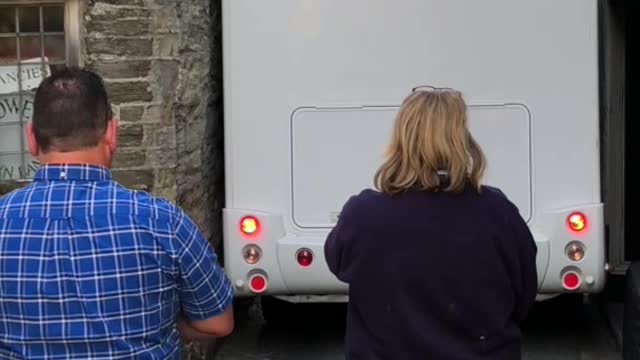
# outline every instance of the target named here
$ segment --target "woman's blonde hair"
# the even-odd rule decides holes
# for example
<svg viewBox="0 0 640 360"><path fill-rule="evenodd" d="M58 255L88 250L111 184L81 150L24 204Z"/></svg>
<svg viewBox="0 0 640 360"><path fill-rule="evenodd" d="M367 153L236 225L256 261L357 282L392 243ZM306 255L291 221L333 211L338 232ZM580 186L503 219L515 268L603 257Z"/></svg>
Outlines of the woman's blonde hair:
<svg viewBox="0 0 640 360"><path fill-rule="evenodd" d="M448 175L448 183L442 190L457 193L463 191L469 184L479 191L481 186L480 182L484 173L486 161L483 152L467 128L467 111L465 102L461 93L455 90L430 88L429 90L414 90L403 102L395 121L392 138L385 154L385 160L376 173L374 181L377 189L385 193L394 194L409 190L428 191L437 191L441 188L439 171L446 171Z"/></svg>

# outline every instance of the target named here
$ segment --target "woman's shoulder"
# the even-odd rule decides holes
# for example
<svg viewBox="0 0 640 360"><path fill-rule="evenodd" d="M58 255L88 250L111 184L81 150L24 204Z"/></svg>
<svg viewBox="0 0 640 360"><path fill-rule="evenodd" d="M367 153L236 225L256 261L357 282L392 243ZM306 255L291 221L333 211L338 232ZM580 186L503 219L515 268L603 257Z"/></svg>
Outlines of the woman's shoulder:
<svg viewBox="0 0 640 360"><path fill-rule="evenodd" d="M498 211L506 216L511 216L519 214L519 211L517 207L511 200L500 188L493 186L483 185L481 188L480 195L485 197L488 202Z"/></svg>
<svg viewBox="0 0 640 360"><path fill-rule="evenodd" d="M369 205L374 202L378 201L384 197L385 195L373 189L366 188L350 196L346 201L345 206L358 207L364 205Z"/></svg>
<svg viewBox="0 0 640 360"><path fill-rule="evenodd" d="M500 188L493 186L486 185L482 185L480 190L480 194L482 194L486 195L489 199L499 201L503 201L508 200L507 196L505 194Z"/></svg>
<svg viewBox="0 0 640 360"><path fill-rule="evenodd" d="M343 208L341 212L341 216L347 214L356 214L362 209L366 209L370 210L385 197L385 195L373 189L369 189L367 188L355 193L348 198L344 203Z"/></svg>

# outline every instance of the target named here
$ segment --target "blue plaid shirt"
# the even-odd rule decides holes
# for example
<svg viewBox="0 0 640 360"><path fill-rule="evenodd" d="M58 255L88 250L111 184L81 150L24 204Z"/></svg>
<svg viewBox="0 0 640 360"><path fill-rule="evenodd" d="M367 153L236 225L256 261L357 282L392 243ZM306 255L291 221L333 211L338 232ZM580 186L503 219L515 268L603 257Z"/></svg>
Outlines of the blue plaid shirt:
<svg viewBox="0 0 640 360"><path fill-rule="evenodd" d="M53 359L155 359L180 358L180 338L176 328L176 316L182 312L186 317L195 320L205 319L222 313L232 301L232 286L216 261L216 255L190 218L168 201L153 197L147 193L128 190L116 183L107 169L86 165L44 165L37 171L33 183L0 199L0 358Z"/></svg>

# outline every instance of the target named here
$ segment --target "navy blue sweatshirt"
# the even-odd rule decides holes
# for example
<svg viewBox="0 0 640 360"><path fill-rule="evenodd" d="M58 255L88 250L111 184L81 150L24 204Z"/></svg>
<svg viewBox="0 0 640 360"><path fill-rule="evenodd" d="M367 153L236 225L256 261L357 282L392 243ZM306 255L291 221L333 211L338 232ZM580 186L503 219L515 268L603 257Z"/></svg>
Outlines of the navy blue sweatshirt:
<svg viewBox="0 0 640 360"><path fill-rule="evenodd" d="M454 360L505 359L521 359L521 333L519 327L535 300L537 289L536 256L537 248L528 227L515 207L499 189L483 187L480 193L470 188L460 194L441 192L408 192L391 196L371 190L365 190L347 201L334 228L328 236L325 246L325 256L330 269L341 280L349 284L349 303L345 346L346 358L350 360L416 359Z"/></svg>

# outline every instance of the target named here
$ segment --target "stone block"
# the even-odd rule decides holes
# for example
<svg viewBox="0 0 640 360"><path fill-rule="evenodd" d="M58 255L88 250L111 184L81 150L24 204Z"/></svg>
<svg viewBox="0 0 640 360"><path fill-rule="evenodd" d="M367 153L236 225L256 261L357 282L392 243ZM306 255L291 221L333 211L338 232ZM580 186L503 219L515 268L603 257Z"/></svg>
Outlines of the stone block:
<svg viewBox="0 0 640 360"><path fill-rule="evenodd" d="M176 143L175 134L175 127L171 126L162 128L156 130L156 144L159 146L175 147Z"/></svg>
<svg viewBox="0 0 640 360"><path fill-rule="evenodd" d="M163 34L156 36L155 49L154 53L159 57L176 57L178 52L178 34Z"/></svg>
<svg viewBox="0 0 640 360"><path fill-rule="evenodd" d="M104 38L88 37L86 40L86 46L87 52L93 56L100 55L125 56L147 57L152 55L153 49L153 40L150 38L112 38L114 37Z"/></svg>
<svg viewBox="0 0 640 360"><path fill-rule="evenodd" d="M120 129L119 128L118 145L120 148L133 147L138 147L143 145L143 134L144 134L142 125L121 124Z"/></svg>
<svg viewBox="0 0 640 360"><path fill-rule="evenodd" d="M200 342L194 342L188 341L184 343L182 350L181 360L199 360L208 359L207 352L207 345Z"/></svg>
<svg viewBox="0 0 640 360"><path fill-rule="evenodd" d="M199 118L195 118L199 121L190 124L186 127L185 136L185 145L184 147L185 151L190 153L196 151L200 150L202 146L206 139L205 137L206 133L205 128L206 118L207 117L203 116Z"/></svg>
<svg viewBox="0 0 640 360"><path fill-rule="evenodd" d="M107 3L103 1L101 2L96 2L87 10L91 20L96 21L113 21L117 19L129 19L133 18L140 19L146 19L150 18L150 10L145 8L137 7L122 7Z"/></svg>
<svg viewBox="0 0 640 360"><path fill-rule="evenodd" d="M159 122L166 124L171 123L171 121L166 119L171 119L171 106L165 103L161 105L151 105L147 107L143 116L142 120L145 122L152 122L154 123Z"/></svg>
<svg viewBox="0 0 640 360"><path fill-rule="evenodd" d="M144 111L144 106L134 105L136 106L122 106L120 109L120 122L124 123L128 123L139 122L142 120L142 116Z"/></svg>
<svg viewBox="0 0 640 360"><path fill-rule="evenodd" d="M122 20L115 20L107 21L103 20L97 21L91 21L86 24L86 28L89 33L99 33L103 35L126 36L133 36L148 35L150 32L150 25L151 23L149 19L126 19Z"/></svg>
<svg viewBox="0 0 640 360"><path fill-rule="evenodd" d="M172 167L176 165L177 161L177 153L175 149L168 146L160 146L162 147L149 148L146 155L149 164L154 167Z"/></svg>
<svg viewBox="0 0 640 360"><path fill-rule="evenodd" d="M138 150L118 150L115 155L113 161L113 169L124 169L144 166L146 162L146 152L144 149Z"/></svg>
<svg viewBox="0 0 640 360"><path fill-rule="evenodd" d="M125 78L130 78L147 77L151 68L151 60L96 60L87 64L87 68L98 73L103 77L112 79Z"/></svg>
<svg viewBox="0 0 640 360"><path fill-rule="evenodd" d="M149 83L146 81L123 81L115 82L105 81L111 102L116 104L132 102L147 102L152 100L152 94L149 89Z"/></svg>
<svg viewBox="0 0 640 360"><path fill-rule="evenodd" d="M158 124L146 124L146 122L143 126L144 131L144 135L142 143L142 146L148 147L155 146L156 142L156 133L160 125Z"/></svg>
<svg viewBox="0 0 640 360"><path fill-rule="evenodd" d="M115 180L124 186L130 189L136 190L153 191L154 177L154 172L151 168L147 170L114 170L113 175Z"/></svg>
<svg viewBox="0 0 640 360"><path fill-rule="evenodd" d="M176 6L172 6L171 4L168 6L161 6L155 9L154 10L152 16L152 25L153 31L158 32L172 32L177 31L178 27L178 16L176 10Z"/></svg>
<svg viewBox="0 0 640 360"><path fill-rule="evenodd" d="M154 187L154 193L158 196L164 197L172 201L175 201L177 192L176 175L176 168L175 167L171 168L161 168L157 169Z"/></svg>
<svg viewBox="0 0 640 360"><path fill-rule="evenodd" d="M157 97L158 95L164 104L171 98L175 97L176 90L178 83L179 62L176 60L154 60L152 64L152 77L155 87Z"/></svg>
<svg viewBox="0 0 640 360"><path fill-rule="evenodd" d="M99 0L98 2L115 5L136 6L142 6L143 4L143 0Z"/></svg>

